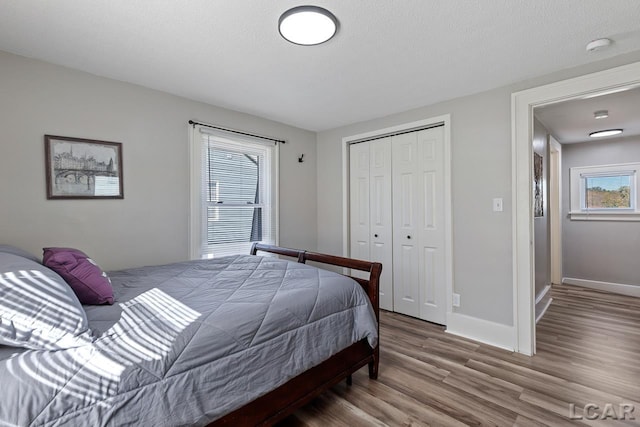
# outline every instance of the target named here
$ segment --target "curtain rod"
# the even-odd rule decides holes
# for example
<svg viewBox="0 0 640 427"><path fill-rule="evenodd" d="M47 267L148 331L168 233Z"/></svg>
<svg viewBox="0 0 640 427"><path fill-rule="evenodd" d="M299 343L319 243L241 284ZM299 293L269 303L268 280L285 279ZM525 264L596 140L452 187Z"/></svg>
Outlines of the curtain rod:
<svg viewBox="0 0 640 427"><path fill-rule="evenodd" d="M248 133L227 128L220 127L207 124L193 121L194 120L189 120L189 124L194 126L197 125L224 131L243 135L261 139L273 141L276 143L286 143L286 141L269 137Z"/></svg>

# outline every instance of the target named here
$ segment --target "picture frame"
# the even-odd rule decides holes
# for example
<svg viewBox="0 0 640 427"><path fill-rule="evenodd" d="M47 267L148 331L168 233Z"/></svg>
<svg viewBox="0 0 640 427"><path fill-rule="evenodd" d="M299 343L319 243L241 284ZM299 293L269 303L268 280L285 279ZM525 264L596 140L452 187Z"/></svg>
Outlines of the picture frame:
<svg viewBox="0 0 640 427"><path fill-rule="evenodd" d="M534 152L534 175L533 173L534 181L534 218L540 217L544 217L544 200L543 177L543 157L539 154Z"/></svg>
<svg viewBox="0 0 640 427"><path fill-rule="evenodd" d="M47 199L124 199L123 181L122 143L61 136L45 135L45 163Z"/></svg>

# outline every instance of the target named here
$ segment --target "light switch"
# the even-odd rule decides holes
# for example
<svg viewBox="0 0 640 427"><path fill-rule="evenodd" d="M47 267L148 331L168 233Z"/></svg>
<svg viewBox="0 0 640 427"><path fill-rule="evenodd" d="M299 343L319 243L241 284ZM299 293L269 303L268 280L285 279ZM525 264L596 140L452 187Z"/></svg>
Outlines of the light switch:
<svg viewBox="0 0 640 427"><path fill-rule="evenodd" d="M501 198L494 198L493 201L493 211L496 212L502 212L503 210L503 199Z"/></svg>

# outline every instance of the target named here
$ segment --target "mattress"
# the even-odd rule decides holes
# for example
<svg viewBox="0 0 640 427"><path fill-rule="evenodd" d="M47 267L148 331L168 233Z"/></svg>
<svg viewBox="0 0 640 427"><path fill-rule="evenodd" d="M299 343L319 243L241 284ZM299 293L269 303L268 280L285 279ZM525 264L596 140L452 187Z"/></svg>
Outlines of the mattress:
<svg viewBox="0 0 640 427"><path fill-rule="evenodd" d="M356 282L336 273L271 257L234 256L110 272L117 303L112 306L84 306L96 339L92 344L62 351L39 351L0 347L0 425L76 425L80 426L123 425L204 425L259 397L356 342L366 339L373 348L378 340L375 315L366 294Z"/></svg>

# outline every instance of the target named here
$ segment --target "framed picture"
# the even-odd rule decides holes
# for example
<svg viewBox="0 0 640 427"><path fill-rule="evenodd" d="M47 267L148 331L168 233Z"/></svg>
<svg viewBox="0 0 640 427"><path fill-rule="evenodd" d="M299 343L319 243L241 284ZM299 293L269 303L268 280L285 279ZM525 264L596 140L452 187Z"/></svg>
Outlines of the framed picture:
<svg viewBox="0 0 640 427"><path fill-rule="evenodd" d="M45 135L45 158L47 195L47 199L123 199L122 154L122 143L57 136Z"/></svg>
<svg viewBox="0 0 640 427"><path fill-rule="evenodd" d="M544 202L543 179L543 157L537 153L534 153L534 217L544 217Z"/></svg>

